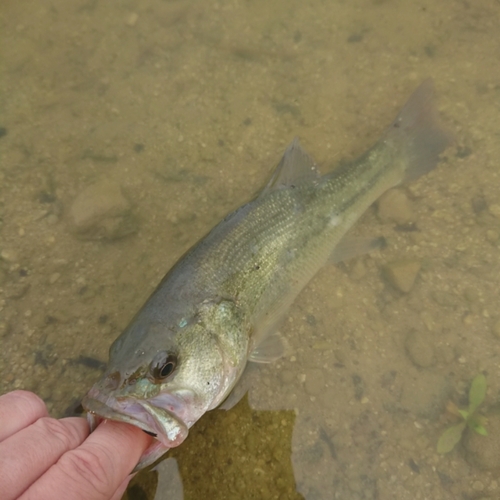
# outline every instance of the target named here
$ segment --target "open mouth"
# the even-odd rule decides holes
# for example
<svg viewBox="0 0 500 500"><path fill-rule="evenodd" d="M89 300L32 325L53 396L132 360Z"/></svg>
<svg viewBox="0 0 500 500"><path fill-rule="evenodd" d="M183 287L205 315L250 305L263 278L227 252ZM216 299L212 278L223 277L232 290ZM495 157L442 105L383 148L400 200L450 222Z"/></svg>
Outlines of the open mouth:
<svg viewBox="0 0 500 500"><path fill-rule="evenodd" d="M182 443L188 435L188 427L175 413L164 408L157 406L146 400L138 400L128 397L118 398L100 393L94 386L81 402L87 413L87 418L92 432L104 418L127 423L138 427L148 434L156 438L155 442L148 448L141 458L134 471L141 469L151 464L159 458L169 449Z"/></svg>

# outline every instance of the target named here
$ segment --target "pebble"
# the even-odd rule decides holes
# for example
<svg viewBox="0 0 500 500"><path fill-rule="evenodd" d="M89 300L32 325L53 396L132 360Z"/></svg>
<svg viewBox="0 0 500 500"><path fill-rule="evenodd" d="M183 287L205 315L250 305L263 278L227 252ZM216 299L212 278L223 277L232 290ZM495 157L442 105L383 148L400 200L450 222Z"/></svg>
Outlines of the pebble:
<svg viewBox="0 0 500 500"><path fill-rule="evenodd" d="M466 459L472 465L482 470L496 470L500 468L500 414L493 414L487 416L487 423L484 425L489 435L483 436L469 429L466 429L463 440L464 448L466 452Z"/></svg>
<svg viewBox="0 0 500 500"><path fill-rule="evenodd" d="M10 263L14 263L18 261L18 257L15 251L11 249L3 249L0 253L0 258L5 261Z"/></svg>
<svg viewBox="0 0 500 500"><path fill-rule="evenodd" d="M100 239L115 240L137 231L137 221L133 215L129 201L124 197L119 184L111 181L103 181L85 188L76 198L69 211L69 220L72 231L82 238L91 240Z"/></svg>
<svg viewBox="0 0 500 500"><path fill-rule="evenodd" d="M59 277L60 279L61 274L57 272L53 273L49 276L49 284L53 284L58 281Z"/></svg>
<svg viewBox="0 0 500 500"><path fill-rule="evenodd" d="M500 218L500 204L493 204L489 206L489 212L494 216Z"/></svg>
<svg viewBox="0 0 500 500"><path fill-rule="evenodd" d="M387 221L394 222L398 224L403 224L413 222L415 218L411 203L405 192L400 189L391 189L384 194L379 200L377 206L379 207L377 212L382 221Z"/></svg>
<svg viewBox="0 0 500 500"><path fill-rule="evenodd" d="M407 353L411 360L417 367L426 368L432 366L435 362L435 358L434 347L431 340L431 337L427 331L413 330L408 333L405 341L405 345Z"/></svg>
<svg viewBox="0 0 500 500"><path fill-rule="evenodd" d="M386 264L383 268L383 272L386 278L393 287L407 294L413 287L416 279L421 267L421 263L416 260L397 260Z"/></svg>
<svg viewBox="0 0 500 500"><path fill-rule="evenodd" d="M128 15L126 22L127 26L134 27L136 24L138 20L138 14L134 12L133 12Z"/></svg>

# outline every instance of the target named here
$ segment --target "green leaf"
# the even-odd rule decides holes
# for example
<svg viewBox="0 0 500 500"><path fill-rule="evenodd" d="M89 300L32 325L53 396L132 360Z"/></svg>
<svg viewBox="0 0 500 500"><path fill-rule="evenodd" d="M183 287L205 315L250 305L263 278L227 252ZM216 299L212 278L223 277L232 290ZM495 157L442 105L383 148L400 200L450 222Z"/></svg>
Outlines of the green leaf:
<svg viewBox="0 0 500 500"><path fill-rule="evenodd" d="M459 414L463 417L463 419L467 421L470 415L469 411L465 410L458 409Z"/></svg>
<svg viewBox="0 0 500 500"><path fill-rule="evenodd" d="M480 424L478 424L477 427L474 428L475 432L483 436L487 436L488 434L486 429Z"/></svg>
<svg viewBox="0 0 500 500"><path fill-rule="evenodd" d="M469 414L472 414L484 400L486 394L487 386L486 377L482 374L478 374L473 380L470 388L469 395Z"/></svg>
<svg viewBox="0 0 500 500"><path fill-rule="evenodd" d="M481 435L486 436L488 435L486 430L484 426L480 423L479 418L480 417L476 417L472 416L467 422L467 425L475 432Z"/></svg>
<svg viewBox="0 0 500 500"><path fill-rule="evenodd" d="M453 426L444 431L440 437L437 444L437 452L441 454L449 453L461 439L464 430L466 426L466 422L460 422L462 423Z"/></svg>

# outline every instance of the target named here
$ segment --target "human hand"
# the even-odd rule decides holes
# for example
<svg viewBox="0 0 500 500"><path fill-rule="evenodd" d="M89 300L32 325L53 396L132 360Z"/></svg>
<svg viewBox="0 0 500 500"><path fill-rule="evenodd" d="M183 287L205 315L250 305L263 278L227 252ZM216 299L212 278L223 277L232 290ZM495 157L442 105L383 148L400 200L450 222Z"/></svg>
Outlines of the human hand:
<svg viewBox="0 0 500 500"><path fill-rule="evenodd" d="M34 394L26 391L15 391L0 396L0 496L2 500L56 500L60 499L83 500L116 500L120 499L131 477L130 473L149 444L152 438L133 425L104 420L90 436L87 422L83 418L71 417L58 420L50 417L42 400Z"/></svg>

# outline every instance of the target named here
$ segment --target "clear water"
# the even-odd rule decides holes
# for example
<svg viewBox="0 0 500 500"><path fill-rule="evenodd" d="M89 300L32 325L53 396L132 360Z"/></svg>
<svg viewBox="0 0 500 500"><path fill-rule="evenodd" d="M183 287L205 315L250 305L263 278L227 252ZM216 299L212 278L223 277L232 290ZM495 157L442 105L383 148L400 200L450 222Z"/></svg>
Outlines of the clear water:
<svg viewBox="0 0 500 500"><path fill-rule="evenodd" d="M197 498L417 499L498 498L498 473L471 465L462 446L445 456L436 454L438 436L456 420L445 408L447 400L466 407L468 385L477 372L486 372L489 388L483 411L489 413L498 401L499 336L500 148L500 67L498 63L499 3L483 0L472 2L312 1L109 1L48 2L20 1L2 6L0 216L0 392L22 387L42 395L54 417L71 410L98 376L109 347L172 264L225 214L253 196L264 183L294 135L326 170L365 151L378 137L417 85L428 76L434 78L442 121L457 134L457 145L436 170L407 188L415 225L399 226L368 211L355 229L359 236L385 236L387 248L339 266L329 266L301 293L281 331L291 344L291 352L275 366L262 369L247 399L229 412L216 411L206 415L158 473L139 474L128 498ZM83 241L72 234L69 213L75 197L87 186L105 180L120 184L140 226L136 234L113 241ZM422 268L409 294L396 291L381 275L384 264L403 258L418 261ZM409 355L408 339L416 330L424 340L419 345L430 363L420 368ZM291 380L304 391L286 391Z"/></svg>

